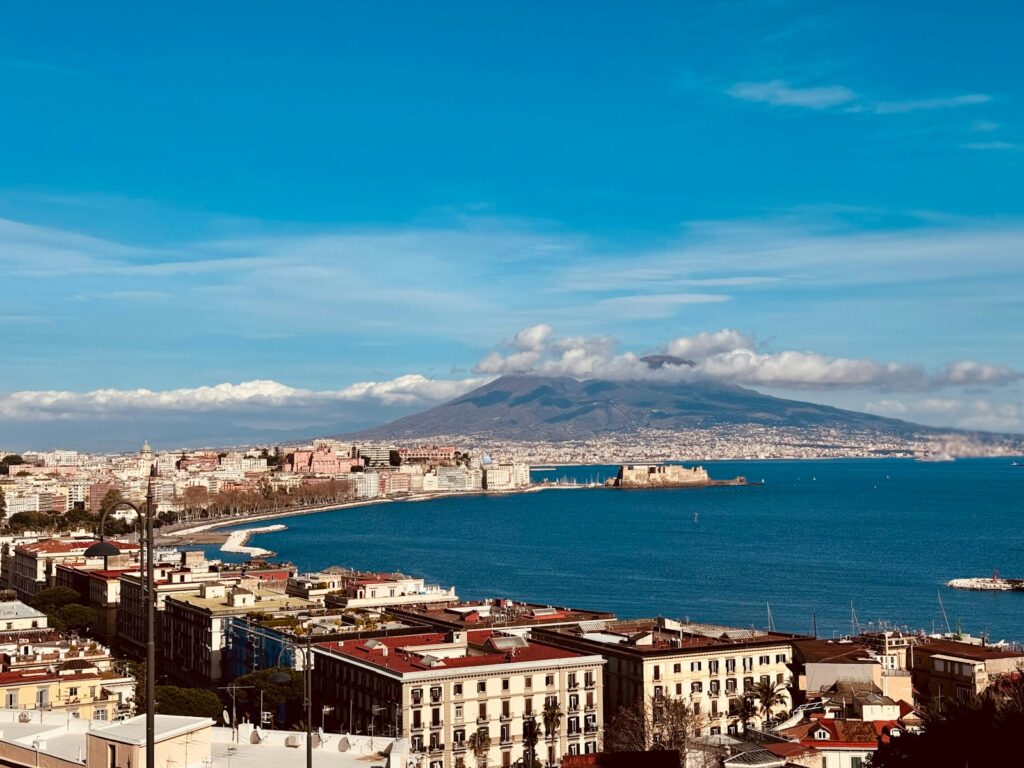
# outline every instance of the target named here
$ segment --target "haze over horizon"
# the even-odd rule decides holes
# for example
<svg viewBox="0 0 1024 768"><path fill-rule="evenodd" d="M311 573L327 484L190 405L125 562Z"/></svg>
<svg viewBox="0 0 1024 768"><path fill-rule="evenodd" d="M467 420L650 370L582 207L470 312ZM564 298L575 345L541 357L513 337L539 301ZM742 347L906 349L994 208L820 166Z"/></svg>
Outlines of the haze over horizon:
<svg viewBox="0 0 1024 768"><path fill-rule="evenodd" d="M653 4L643 10L619 5L459 4L395 9L320 7L317 21L259 4L242 16L227 7L109 8L65 4L11 9L0 32L0 87L9 119L0 121L0 310L6 340L0 360L0 449L106 444L108 434L168 447L273 434L289 437L356 430L438 404L510 371L624 380L652 376L722 380L774 394L938 426L1024 433L1024 217L1020 38L1024 13L992 2L949 16L926 4L819 6L795 2L749 2L742 6ZM695 362L652 373L638 357L665 353Z"/></svg>

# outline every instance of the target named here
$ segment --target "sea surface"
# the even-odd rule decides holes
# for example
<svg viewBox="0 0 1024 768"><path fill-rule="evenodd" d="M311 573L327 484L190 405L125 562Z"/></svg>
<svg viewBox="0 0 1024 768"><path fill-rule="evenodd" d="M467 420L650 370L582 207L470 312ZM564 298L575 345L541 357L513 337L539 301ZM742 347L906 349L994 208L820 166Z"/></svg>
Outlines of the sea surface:
<svg viewBox="0 0 1024 768"><path fill-rule="evenodd" d="M854 620L863 628L879 622L932 632L951 629L1024 642L1024 593L966 592L947 589L943 582L956 577L1000 575L1024 579L1024 467L1013 467L1010 459L980 459L941 463L879 459L859 460L706 462L713 478L742 475L763 485L665 490L580 489L392 503L285 518L286 531L253 536L252 543L272 550L305 571L337 564L363 569L396 570L455 587L462 598L506 597L543 603L611 610L623 617L660 615L741 626L767 627L769 608L776 629L809 633L815 623L821 636L850 633ZM615 472L615 466L585 466L533 473L534 480L602 480Z"/></svg>

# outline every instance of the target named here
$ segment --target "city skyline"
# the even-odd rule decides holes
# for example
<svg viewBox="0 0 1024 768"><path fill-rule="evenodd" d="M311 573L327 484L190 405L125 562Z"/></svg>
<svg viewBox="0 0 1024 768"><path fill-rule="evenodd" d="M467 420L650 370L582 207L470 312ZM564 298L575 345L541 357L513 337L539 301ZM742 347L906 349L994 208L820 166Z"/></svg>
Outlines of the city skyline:
<svg viewBox="0 0 1024 768"><path fill-rule="evenodd" d="M813 9L796 3L750 3L734 14L718 4L652 7L650 14L610 6L401 8L401 12L325 8L317 26L262 5L242 18L229 9L117 12L66 5L43 25L39 10L19 10L1 33L0 84L14 120L0 123L0 315L10 338L0 363L0 431L16 444L27 434L78 435L149 420L152 439L188 443L183 410L222 432L356 429L436 404L535 357L536 370L583 376L630 376L630 356L696 349L703 374L765 391L940 426L1022 432L1024 424L1020 322L1024 203L1015 184L1021 170L1020 103L1012 40L1021 19L981 3L970 16L927 13L924 6Z"/></svg>

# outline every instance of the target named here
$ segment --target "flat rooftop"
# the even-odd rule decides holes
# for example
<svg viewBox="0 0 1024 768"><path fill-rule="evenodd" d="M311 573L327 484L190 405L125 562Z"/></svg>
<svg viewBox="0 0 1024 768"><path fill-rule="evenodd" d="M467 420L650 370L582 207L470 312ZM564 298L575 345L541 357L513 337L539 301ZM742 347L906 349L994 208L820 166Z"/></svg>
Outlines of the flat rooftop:
<svg viewBox="0 0 1024 768"><path fill-rule="evenodd" d="M316 647L323 652L359 661L402 674L513 663L533 663L577 658L581 658L583 654L537 641L528 641L522 637L483 630L466 633L466 641L462 643L454 642L450 634L437 632L427 634L321 643Z"/></svg>
<svg viewBox="0 0 1024 768"><path fill-rule="evenodd" d="M505 600L484 600L417 606L395 606L388 609L390 613L411 617L436 626L462 629L553 626L593 621L614 621L615 613Z"/></svg>
<svg viewBox="0 0 1024 768"><path fill-rule="evenodd" d="M939 654L980 662L999 659L1019 659L1024 660L1024 652L989 646L960 642L954 640L934 638L927 638L915 645L915 653L923 651L931 655Z"/></svg>
<svg viewBox="0 0 1024 768"><path fill-rule="evenodd" d="M701 623L679 622L661 618L652 618L602 622L589 622L571 626L554 627L544 630L581 641L596 648L618 647L638 654L694 651L731 646L738 647L769 645L781 643L790 644L804 636L778 632Z"/></svg>
<svg viewBox="0 0 1024 768"><path fill-rule="evenodd" d="M794 646L805 663L879 663L878 659L873 656L874 651L866 646L856 642L842 641L827 639L809 639L794 641Z"/></svg>

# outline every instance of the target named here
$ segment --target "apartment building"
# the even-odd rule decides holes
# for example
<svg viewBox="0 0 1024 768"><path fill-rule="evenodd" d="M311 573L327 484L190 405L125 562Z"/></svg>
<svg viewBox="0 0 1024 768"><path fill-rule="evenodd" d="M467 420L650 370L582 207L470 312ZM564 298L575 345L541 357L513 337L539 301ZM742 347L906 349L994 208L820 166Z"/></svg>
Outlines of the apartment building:
<svg viewBox="0 0 1024 768"><path fill-rule="evenodd" d="M69 716L92 720L112 720L120 713L130 711L135 680L112 671L103 672L91 667L68 662L53 668L0 672L0 689L3 693L3 708L8 709L58 711L68 712Z"/></svg>
<svg viewBox="0 0 1024 768"><path fill-rule="evenodd" d="M226 653L230 618L256 614L267 616L295 616L316 610L319 606L309 601L282 593L258 588L259 580L252 578L225 581L204 582L196 593L172 594L165 597L161 634L163 658L173 677L190 685L204 686L220 682L227 672Z"/></svg>
<svg viewBox="0 0 1024 768"><path fill-rule="evenodd" d="M426 584L424 579L411 577L398 573L360 573L350 572L339 577L339 587L326 595L325 601L328 606L350 609L387 609L398 606L424 605L450 603L458 600L454 587L445 588L438 585Z"/></svg>
<svg viewBox="0 0 1024 768"><path fill-rule="evenodd" d="M53 580L57 564L71 564L98 569L128 561L139 552L139 544L132 542L115 542L123 554L116 558L85 558L85 550L95 543L95 539L41 539L35 542L23 543L14 547L11 574L11 585L20 600L29 600L44 589L54 585Z"/></svg>
<svg viewBox="0 0 1024 768"><path fill-rule="evenodd" d="M702 732L707 735L736 734L742 729L735 710L742 697L760 679L788 685L794 642L802 636L774 632L681 622L659 618L604 622L587 622L576 625L531 630L531 637L575 651L602 655L609 662L605 668L605 710L613 715L620 707L645 706L667 697L683 699L704 722ZM761 717L756 717L751 723L760 727ZM785 710L791 709L791 701L786 701Z"/></svg>
<svg viewBox="0 0 1024 768"><path fill-rule="evenodd" d="M797 704L819 696L839 683L853 683L876 690L880 694L896 701L913 702L911 674L904 666L903 653L884 653L881 647L870 647L858 638L834 640L828 639L806 639L793 641L794 652L791 667L793 674L793 693Z"/></svg>
<svg viewBox="0 0 1024 768"><path fill-rule="evenodd" d="M1021 672L1024 668L1024 653L997 647L956 641L951 639L924 637L910 648L910 667L914 688L918 695L919 703L926 704L936 700L967 701L983 692L997 676Z"/></svg>
<svg viewBox="0 0 1024 768"><path fill-rule="evenodd" d="M388 610L391 615L401 619L425 623L442 631L455 630L492 629L503 633L525 635L533 628L548 627L575 626L583 622L606 622L615 620L614 613L516 601L505 599L490 599L480 601L452 602L393 607Z"/></svg>
<svg viewBox="0 0 1024 768"><path fill-rule="evenodd" d="M556 765L563 756L599 752L603 741L603 659L597 654L578 653L543 642L486 630L455 631L406 636L332 642L314 646L317 674L312 677L315 705L333 707L334 725L342 723L360 733L396 733L409 739L424 768L465 768L485 758L490 766L510 766L525 757L525 750L533 749L537 759ZM472 734L484 735L489 746L476 755L470 747ZM559 713L556 718L545 717L545 711Z"/></svg>

